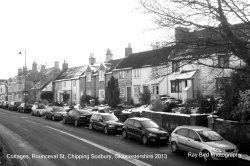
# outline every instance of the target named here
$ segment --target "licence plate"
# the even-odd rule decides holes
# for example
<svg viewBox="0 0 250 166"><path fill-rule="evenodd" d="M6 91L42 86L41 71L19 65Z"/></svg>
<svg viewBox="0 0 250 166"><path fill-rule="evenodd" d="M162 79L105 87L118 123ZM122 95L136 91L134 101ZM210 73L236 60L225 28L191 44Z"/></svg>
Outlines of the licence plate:
<svg viewBox="0 0 250 166"><path fill-rule="evenodd" d="M166 139L168 137L160 137L160 139Z"/></svg>
<svg viewBox="0 0 250 166"><path fill-rule="evenodd" d="M117 128L117 130L122 130L122 128Z"/></svg>

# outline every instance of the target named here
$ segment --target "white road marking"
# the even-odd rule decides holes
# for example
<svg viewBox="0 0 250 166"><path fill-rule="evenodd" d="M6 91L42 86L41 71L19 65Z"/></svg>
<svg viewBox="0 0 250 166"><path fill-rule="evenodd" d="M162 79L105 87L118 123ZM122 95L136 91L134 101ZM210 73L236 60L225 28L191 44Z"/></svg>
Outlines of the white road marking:
<svg viewBox="0 0 250 166"><path fill-rule="evenodd" d="M93 142L80 137L74 135L67 132L65 132L49 126L44 126L46 127L59 132L72 137L79 140L89 144L105 151L111 154L116 155L121 155L125 156L126 155L119 152L113 150L105 147L101 145L97 144ZM153 166L149 164L139 160L131 158L121 158L137 166Z"/></svg>

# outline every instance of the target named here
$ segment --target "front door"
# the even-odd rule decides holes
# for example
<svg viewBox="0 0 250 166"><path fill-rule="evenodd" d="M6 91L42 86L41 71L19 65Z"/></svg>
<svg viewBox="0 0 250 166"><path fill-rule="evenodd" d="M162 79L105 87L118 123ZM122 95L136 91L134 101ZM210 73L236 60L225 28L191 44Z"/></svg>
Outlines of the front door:
<svg viewBox="0 0 250 166"><path fill-rule="evenodd" d="M127 95L126 100L127 102L131 102L131 87L127 87Z"/></svg>

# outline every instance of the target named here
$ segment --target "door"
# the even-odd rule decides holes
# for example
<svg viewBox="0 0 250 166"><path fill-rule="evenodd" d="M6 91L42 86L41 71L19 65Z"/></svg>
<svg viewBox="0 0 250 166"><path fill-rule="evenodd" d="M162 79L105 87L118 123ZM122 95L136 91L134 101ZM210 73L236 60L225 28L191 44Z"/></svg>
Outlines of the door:
<svg viewBox="0 0 250 166"><path fill-rule="evenodd" d="M198 154L199 153L201 148L202 148L202 144L200 139L198 135L195 131L191 130L190 129L188 136L187 143L188 147L188 151Z"/></svg>
<svg viewBox="0 0 250 166"><path fill-rule="evenodd" d="M141 122L135 121L134 126L133 132L135 137L138 139L141 139L142 135L142 127L140 123Z"/></svg>
<svg viewBox="0 0 250 166"><path fill-rule="evenodd" d="M184 128L182 128L179 133L178 140L179 148L185 151L188 151L189 149L187 146L187 142L189 131L188 129Z"/></svg>
<svg viewBox="0 0 250 166"><path fill-rule="evenodd" d="M127 102L131 102L131 87L127 87L127 91L126 100Z"/></svg>

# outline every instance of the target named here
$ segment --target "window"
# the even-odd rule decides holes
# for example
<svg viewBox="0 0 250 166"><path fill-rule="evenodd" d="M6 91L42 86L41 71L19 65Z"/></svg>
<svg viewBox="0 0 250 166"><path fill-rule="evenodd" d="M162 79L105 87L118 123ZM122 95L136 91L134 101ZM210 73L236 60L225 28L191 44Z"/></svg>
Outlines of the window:
<svg viewBox="0 0 250 166"><path fill-rule="evenodd" d="M133 125L134 124L134 120L128 120L126 123L129 125Z"/></svg>
<svg viewBox="0 0 250 166"><path fill-rule="evenodd" d="M102 88L102 90L99 90L99 98L100 100L104 100L105 98L105 92Z"/></svg>
<svg viewBox="0 0 250 166"><path fill-rule="evenodd" d="M134 86L134 93L135 95L139 95L140 91L140 87L141 86L138 85Z"/></svg>
<svg viewBox="0 0 250 166"><path fill-rule="evenodd" d="M143 87L143 92L147 90L149 90L149 86L145 85Z"/></svg>
<svg viewBox="0 0 250 166"><path fill-rule="evenodd" d="M172 64L172 72L176 72L179 71L180 66L180 62L178 61L173 61Z"/></svg>
<svg viewBox="0 0 250 166"><path fill-rule="evenodd" d="M73 87L76 87L76 80L73 80Z"/></svg>
<svg viewBox="0 0 250 166"><path fill-rule="evenodd" d="M120 96L125 96L125 87L120 87Z"/></svg>
<svg viewBox="0 0 250 166"><path fill-rule="evenodd" d="M91 82L91 73L87 73L87 81L90 82Z"/></svg>
<svg viewBox="0 0 250 166"><path fill-rule="evenodd" d="M229 67L229 56L227 55L218 55L218 67Z"/></svg>
<svg viewBox="0 0 250 166"><path fill-rule="evenodd" d="M99 81L104 81L104 71L102 70L100 71L99 72Z"/></svg>
<svg viewBox="0 0 250 166"><path fill-rule="evenodd" d="M134 78L139 78L140 76L140 69L135 69L134 72Z"/></svg>
<svg viewBox="0 0 250 166"><path fill-rule="evenodd" d="M216 78L216 89L218 90L222 90L225 86L225 85L229 83L229 78L227 77L219 77L221 78Z"/></svg>
<svg viewBox="0 0 250 166"><path fill-rule="evenodd" d="M154 96L155 95L159 95L159 86L157 85L153 85L152 88Z"/></svg>
<svg viewBox="0 0 250 166"><path fill-rule="evenodd" d="M189 132L189 130L184 128L182 129L181 130L179 134L182 136L183 136L187 137Z"/></svg>
<svg viewBox="0 0 250 166"><path fill-rule="evenodd" d="M174 81L171 81L171 93L175 93L182 92L182 90L181 81L176 80L172 80Z"/></svg>
<svg viewBox="0 0 250 166"><path fill-rule="evenodd" d="M190 138L196 140L194 139L199 139L198 135L194 132L196 131L190 130L188 136Z"/></svg>
<svg viewBox="0 0 250 166"><path fill-rule="evenodd" d="M63 82L64 86L65 88L66 86L66 81Z"/></svg>
<svg viewBox="0 0 250 166"><path fill-rule="evenodd" d="M119 71L118 76L119 79L125 79L125 71Z"/></svg>
<svg viewBox="0 0 250 166"><path fill-rule="evenodd" d="M137 121L135 121L134 125L136 128L140 128L141 126L141 124Z"/></svg>

